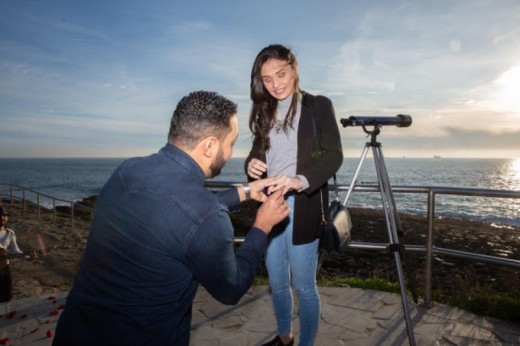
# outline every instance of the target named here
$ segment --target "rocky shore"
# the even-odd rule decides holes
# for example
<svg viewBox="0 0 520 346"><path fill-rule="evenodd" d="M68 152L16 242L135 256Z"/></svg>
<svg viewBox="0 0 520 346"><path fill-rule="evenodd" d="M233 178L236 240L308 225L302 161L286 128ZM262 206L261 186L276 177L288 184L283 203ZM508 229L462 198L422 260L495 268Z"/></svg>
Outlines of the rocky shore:
<svg viewBox="0 0 520 346"><path fill-rule="evenodd" d="M54 293L70 289L84 249L88 232L90 212L75 210L75 215L79 214L84 217L70 219L70 209L62 209L54 215L51 211L40 209L28 202L25 207L18 201L12 207L8 201L3 201L3 205L8 207L11 212L8 226L16 232L20 247L24 250L38 247L37 234L41 235L44 240L48 256L40 255L37 260L30 262L19 259L11 259L14 284L13 298L17 299ZM486 223L454 219L436 219L435 224L434 246L520 260L520 228L496 228ZM507 291L520 288L520 269L508 266L477 262L439 255L435 255L433 266L433 288L445 291L458 290L479 286L498 291ZM376 276L397 282L394 256L389 253L381 253L368 250L348 249L343 253L328 256L320 272L320 276L358 277L365 278ZM353 225L352 240L364 242L389 243L384 216L381 212L369 209L350 209ZM424 245L426 240L427 222L426 217L403 214L399 216L405 233L405 244ZM236 236L242 236L246 234L255 216L256 203L245 203L240 213L232 214L232 221L235 227ZM415 275L419 289L424 286L425 255L421 252L406 252L406 263ZM85 199L85 204L93 205L95 198ZM265 269L261 268L259 275L265 275Z"/></svg>
<svg viewBox="0 0 520 346"><path fill-rule="evenodd" d="M433 245L437 247L520 260L520 227L498 228L484 222L447 218L437 218L435 222L435 227ZM506 292L520 287L520 268L474 261L450 256L434 255L432 267L432 276L433 288L449 292L453 290L469 289L475 287L485 287L491 290ZM378 277L393 281L398 281L394 255L389 252L377 252L373 250L347 249L344 253L328 255L319 273L319 277L356 277L363 278ZM353 225L351 241L389 244L389 239L384 212L372 209L349 208ZM399 215L404 234L405 245L426 245L428 223L426 217L406 214ZM415 276L418 288L424 288L426 258L425 253L407 251L405 262ZM256 207L254 203L245 203L241 213L232 215L236 234L244 235L253 221ZM266 276L264 267L259 274Z"/></svg>

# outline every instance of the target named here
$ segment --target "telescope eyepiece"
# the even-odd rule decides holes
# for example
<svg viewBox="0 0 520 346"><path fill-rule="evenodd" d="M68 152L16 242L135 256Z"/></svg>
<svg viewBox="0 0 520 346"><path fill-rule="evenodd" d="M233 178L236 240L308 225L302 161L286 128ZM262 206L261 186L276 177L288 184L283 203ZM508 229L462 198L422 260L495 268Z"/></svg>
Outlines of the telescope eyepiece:
<svg viewBox="0 0 520 346"><path fill-rule="evenodd" d="M399 114L393 117L383 116L351 116L348 118L339 119L343 127L351 126L373 126L377 127L386 126L409 127L412 123L412 117L409 115Z"/></svg>

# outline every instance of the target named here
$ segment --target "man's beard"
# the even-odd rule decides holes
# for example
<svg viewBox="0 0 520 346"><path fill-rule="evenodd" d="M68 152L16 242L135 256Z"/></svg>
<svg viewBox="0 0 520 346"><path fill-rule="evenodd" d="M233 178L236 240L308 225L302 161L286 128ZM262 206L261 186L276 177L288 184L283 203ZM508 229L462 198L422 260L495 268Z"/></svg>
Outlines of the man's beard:
<svg viewBox="0 0 520 346"><path fill-rule="evenodd" d="M224 153L222 148L221 146L213 162L211 163L210 168L210 178L216 177L220 174L222 169L226 163L226 161L224 158Z"/></svg>

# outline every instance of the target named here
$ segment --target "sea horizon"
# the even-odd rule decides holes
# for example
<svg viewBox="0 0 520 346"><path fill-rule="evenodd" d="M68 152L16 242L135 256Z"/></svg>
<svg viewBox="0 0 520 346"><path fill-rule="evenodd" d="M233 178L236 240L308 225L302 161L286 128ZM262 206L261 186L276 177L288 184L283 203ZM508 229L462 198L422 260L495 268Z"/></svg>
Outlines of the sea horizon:
<svg viewBox="0 0 520 346"><path fill-rule="evenodd" d="M120 163L128 159L123 157L115 158L0 158L0 184L11 184L35 191L61 200L75 202L98 194L109 177ZM390 181L392 186L452 187L458 188L520 191L520 160L493 158L489 159L481 158L438 158L384 157ZM520 198L498 198L436 195L436 216L450 217L486 221L502 225L520 226L520 219L517 214L520 209ZM427 214L427 194L394 193L398 210L405 213L423 215ZM245 157L233 157L227 162L220 175L207 181L235 183L247 182L243 166ZM382 205L379 193L359 193L354 190L346 206L381 209ZM361 158L347 156L337 174L338 184L344 186L350 185L354 172L359 164ZM373 158L369 154L363 162L356 185L376 185L377 181ZM345 198L346 192L340 190L340 199ZM1 190L3 197L7 192Z"/></svg>

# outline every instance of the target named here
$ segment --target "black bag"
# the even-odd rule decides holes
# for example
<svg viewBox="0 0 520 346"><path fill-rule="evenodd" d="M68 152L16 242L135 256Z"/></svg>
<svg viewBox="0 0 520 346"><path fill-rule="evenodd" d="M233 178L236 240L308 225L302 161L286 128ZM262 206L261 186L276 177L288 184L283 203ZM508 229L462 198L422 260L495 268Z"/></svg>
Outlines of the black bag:
<svg viewBox="0 0 520 346"><path fill-rule="evenodd" d="M345 249L350 239L352 224L349 213L346 207L341 204L337 188L336 177L334 174L334 181L336 192L335 199L330 203L329 210L329 214L328 218L325 218L325 214L323 209L323 196L321 196L322 200L322 227L319 246L319 250L330 252L340 252Z"/></svg>
<svg viewBox="0 0 520 346"><path fill-rule="evenodd" d="M339 252L345 249L350 239L350 233L352 226L350 216L347 209L340 203L337 185L336 176L334 173L335 198L330 204L329 208L330 212L328 218L325 215L323 200L323 189L320 190L322 218L322 223L319 246L319 251L335 252ZM318 156L321 154L321 149L319 133L320 133L317 128L319 124L316 120L314 113L313 114L313 133L314 147Z"/></svg>

